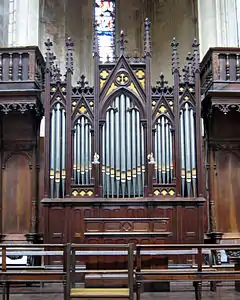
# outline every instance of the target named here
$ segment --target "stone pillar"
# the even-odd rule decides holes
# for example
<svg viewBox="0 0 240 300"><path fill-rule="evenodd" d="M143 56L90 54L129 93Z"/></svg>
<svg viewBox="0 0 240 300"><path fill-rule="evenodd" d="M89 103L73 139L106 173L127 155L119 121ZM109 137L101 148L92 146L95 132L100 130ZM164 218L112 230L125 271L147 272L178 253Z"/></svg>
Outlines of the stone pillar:
<svg viewBox="0 0 240 300"><path fill-rule="evenodd" d="M210 47L239 47L240 19L240 2L236 0L198 0L198 16L200 51L200 58L202 59Z"/></svg>
<svg viewBox="0 0 240 300"><path fill-rule="evenodd" d="M14 0L17 1L16 20L16 40L15 45L18 46L39 45L39 0Z"/></svg>

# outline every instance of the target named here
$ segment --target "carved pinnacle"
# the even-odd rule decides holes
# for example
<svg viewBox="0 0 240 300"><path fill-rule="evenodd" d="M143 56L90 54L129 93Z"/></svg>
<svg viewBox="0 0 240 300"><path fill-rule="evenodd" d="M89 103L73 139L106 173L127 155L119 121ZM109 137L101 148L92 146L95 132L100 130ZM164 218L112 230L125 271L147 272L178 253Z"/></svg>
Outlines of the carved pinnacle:
<svg viewBox="0 0 240 300"><path fill-rule="evenodd" d="M167 83L169 82L164 80L164 76L162 72L160 75L160 80L156 82L160 87L162 90L164 88L165 84L169 84Z"/></svg>
<svg viewBox="0 0 240 300"><path fill-rule="evenodd" d="M144 24L144 52L145 56L150 55L151 55L151 44L150 27L151 23L148 18L146 18Z"/></svg>
<svg viewBox="0 0 240 300"><path fill-rule="evenodd" d="M194 70L195 72L199 72L200 71L199 60L199 44L196 38L195 38L193 42L192 48L193 46L193 52L194 66Z"/></svg>
<svg viewBox="0 0 240 300"><path fill-rule="evenodd" d="M74 44L71 38L69 36L66 41L67 52L66 59L66 67L67 71L71 71L72 73L73 69L73 48Z"/></svg>
<svg viewBox="0 0 240 300"><path fill-rule="evenodd" d="M51 68L54 58L54 56L52 52L51 53L51 48L53 45L53 44L49 37L45 43L47 53L46 51L46 71L49 72L50 72Z"/></svg>
<svg viewBox="0 0 240 300"><path fill-rule="evenodd" d="M46 48L47 52L50 52L51 51L51 47L53 46L52 42L49 37L45 43Z"/></svg>
<svg viewBox="0 0 240 300"><path fill-rule="evenodd" d="M78 80L77 84L80 85L81 89L83 89L88 85L88 81L85 81L85 77L86 79L85 75L82 74L79 81Z"/></svg>
<svg viewBox="0 0 240 300"><path fill-rule="evenodd" d="M98 39L97 28L99 24L98 24L96 20L93 24L93 38L94 36L93 41L93 55L95 56L99 56L99 48Z"/></svg>
<svg viewBox="0 0 240 300"><path fill-rule="evenodd" d="M120 47L120 56L123 55L124 55L125 48L125 44L129 42L126 40L125 41L125 36L123 30L121 30L120 34L120 38L117 42L119 43Z"/></svg>
<svg viewBox="0 0 240 300"><path fill-rule="evenodd" d="M172 50L173 50L172 55L172 71L173 73L177 71L178 73L179 71L179 60L178 53L177 49L178 51L178 47L179 43L176 40L176 38L173 38L173 40L171 44Z"/></svg>

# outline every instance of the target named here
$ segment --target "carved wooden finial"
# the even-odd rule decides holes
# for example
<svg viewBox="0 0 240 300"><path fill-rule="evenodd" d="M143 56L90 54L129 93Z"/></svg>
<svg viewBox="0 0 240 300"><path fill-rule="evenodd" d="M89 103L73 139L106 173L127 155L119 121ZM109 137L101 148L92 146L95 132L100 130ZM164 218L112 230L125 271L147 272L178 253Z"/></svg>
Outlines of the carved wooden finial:
<svg viewBox="0 0 240 300"><path fill-rule="evenodd" d="M99 48L98 37L97 30L98 24L96 20L93 25L93 55L94 57L98 56L99 58Z"/></svg>
<svg viewBox="0 0 240 300"><path fill-rule="evenodd" d="M150 27L151 23L148 18L146 18L144 24L144 55L147 56L151 56L152 49L151 48L151 42Z"/></svg>
<svg viewBox="0 0 240 300"><path fill-rule="evenodd" d="M120 38L117 42L119 43L120 47L120 56L123 55L124 55L125 48L125 44L129 42L126 40L125 39L125 35L122 29L120 33Z"/></svg>
<svg viewBox="0 0 240 300"><path fill-rule="evenodd" d="M61 80L62 74L61 74L59 66L56 64L57 65L53 66L53 77L56 82L61 82Z"/></svg>
<svg viewBox="0 0 240 300"><path fill-rule="evenodd" d="M73 72L73 48L74 44L71 38L69 36L66 41L67 54L66 55L66 67L67 71Z"/></svg>
<svg viewBox="0 0 240 300"><path fill-rule="evenodd" d="M199 44L196 38L195 38L193 42L193 46L192 44L193 50L193 66L194 72L200 72L200 67L199 60L200 62L199 53Z"/></svg>
<svg viewBox="0 0 240 300"><path fill-rule="evenodd" d="M50 39L49 37L45 43L46 49L46 72L50 72L52 66L53 64L53 60L54 62L55 57L51 51L52 49L53 44L51 40Z"/></svg>
<svg viewBox="0 0 240 300"><path fill-rule="evenodd" d="M79 81L76 83L81 86L79 87L82 89L83 89L88 86L88 81L85 81L86 77L86 76L82 74Z"/></svg>
<svg viewBox="0 0 240 300"><path fill-rule="evenodd" d="M193 72L193 56L191 52L189 52L187 58L186 58L188 65L187 67L188 71L188 81L191 85L194 81Z"/></svg>
<svg viewBox="0 0 240 300"><path fill-rule="evenodd" d="M173 50L172 55L172 73L177 72L179 72L179 64L178 47L179 43L176 40L176 38L173 38L173 40L171 44L172 50Z"/></svg>
<svg viewBox="0 0 240 300"><path fill-rule="evenodd" d="M50 39L49 37L45 43L46 48L47 52L50 52L53 45L51 40Z"/></svg>
<svg viewBox="0 0 240 300"><path fill-rule="evenodd" d="M167 83L168 85L168 81L166 81L164 80L164 76L162 72L160 75L160 80L156 82L162 90L164 88Z"/></svg>

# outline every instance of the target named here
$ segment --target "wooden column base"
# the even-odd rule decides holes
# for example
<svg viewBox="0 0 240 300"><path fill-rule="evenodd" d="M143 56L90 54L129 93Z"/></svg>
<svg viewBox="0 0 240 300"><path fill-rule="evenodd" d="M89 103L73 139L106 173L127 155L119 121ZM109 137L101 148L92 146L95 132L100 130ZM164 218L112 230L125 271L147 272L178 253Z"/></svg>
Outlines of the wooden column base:
<svg viewBox="0 0 240 300"><path fill-rule="evenodd" d="M34 244L39 244L43 243L43 234L37 233L29 233L25 234L25 235L27 242Z"/></svg>

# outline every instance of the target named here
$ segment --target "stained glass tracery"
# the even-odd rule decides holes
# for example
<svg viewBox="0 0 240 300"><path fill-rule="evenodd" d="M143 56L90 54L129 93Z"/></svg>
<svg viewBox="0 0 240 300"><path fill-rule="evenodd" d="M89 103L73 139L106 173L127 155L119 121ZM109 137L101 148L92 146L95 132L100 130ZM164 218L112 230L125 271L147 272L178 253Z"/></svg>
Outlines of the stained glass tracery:
<svg viewBox="0 0 240 300"><path fill-rule="evenodd" d="M99 42L99 54L102 61L107 61L108 59L112 60L114 56L115 52L115 1L95 0L95 20L97 23L97 31Z"/></svg>

